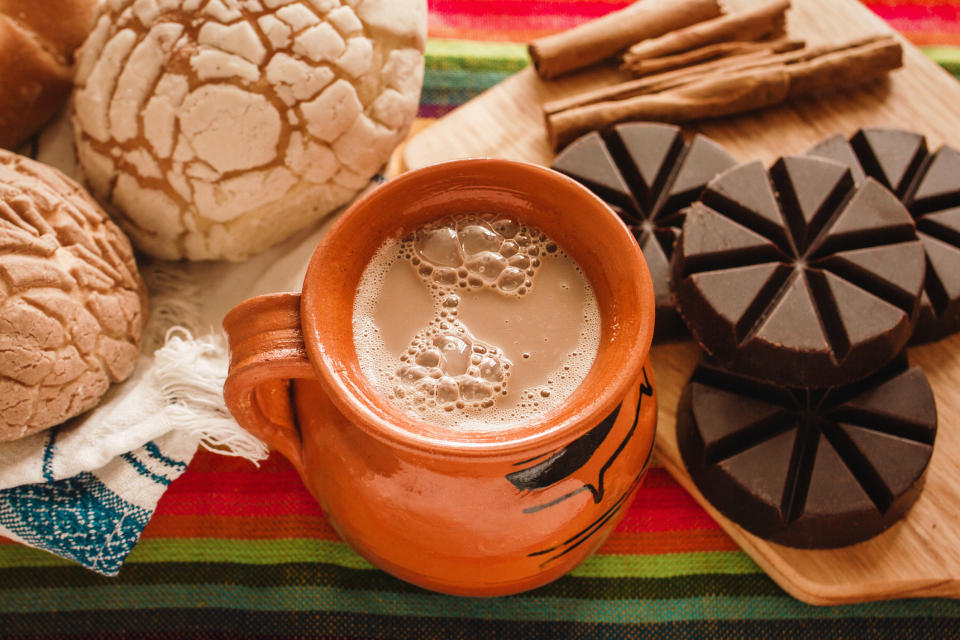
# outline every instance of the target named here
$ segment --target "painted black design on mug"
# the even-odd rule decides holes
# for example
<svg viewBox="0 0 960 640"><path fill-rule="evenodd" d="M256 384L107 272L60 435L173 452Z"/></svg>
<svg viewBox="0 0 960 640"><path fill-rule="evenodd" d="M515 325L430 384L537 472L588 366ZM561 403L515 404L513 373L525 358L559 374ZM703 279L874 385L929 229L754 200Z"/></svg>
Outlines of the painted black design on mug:
<svg viewBox="0 0 960 640"><path fill-rule="evenodd" d="M560 449L541 456L520 462L515 465L525 467L505 476L518 490L531 491L547 488L577 474L591 479L575 490L544 503L525 508L523 513L534 513L556 505L584 491L591 491L594 503L600 504L606 493L604 481L606 473L625 448L636 432L644 396L653 396L653 389L644 367L635 413L632 420L623 422L617 428L617 419L622 409L622 404L598 425L582 436ZM625 492L591 524L560 545L528 554L534 556L558 552L544 561L544 565L570 552L588 539L618 512L641 479L649 461L651 451L634 480Z"/></svg>

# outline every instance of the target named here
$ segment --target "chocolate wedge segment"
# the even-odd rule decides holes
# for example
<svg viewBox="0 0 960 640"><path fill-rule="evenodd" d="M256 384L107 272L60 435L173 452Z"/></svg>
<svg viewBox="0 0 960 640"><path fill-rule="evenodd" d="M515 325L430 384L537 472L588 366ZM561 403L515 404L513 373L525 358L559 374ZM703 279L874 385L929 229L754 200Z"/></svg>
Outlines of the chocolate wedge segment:
<svg viewBox="0 0 960 640"><path fill-rule="evenodd" d="M677 414L677 439L684 465L704 497L723 514L754 535L785 545L806 548L829 548L849 545L869 538L889 528L910 509L921 493L936 437L937 415L933 394L921 369L909 367L905 356L900 356L880 371L859 383L820 390L788 388L731 372L703 359L683 392Z"/></svg>

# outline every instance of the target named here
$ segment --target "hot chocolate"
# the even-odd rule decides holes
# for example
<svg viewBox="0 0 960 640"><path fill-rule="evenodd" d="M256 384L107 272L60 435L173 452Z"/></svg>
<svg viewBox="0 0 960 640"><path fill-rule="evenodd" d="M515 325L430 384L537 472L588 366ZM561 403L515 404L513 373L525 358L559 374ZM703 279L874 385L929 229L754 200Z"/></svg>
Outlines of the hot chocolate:
<svg viewBox="0 0 960 640"><path fill-rule="evenodd" d="M361 368L380 393L409 414L444 427L484 430L499 429L530 421L562 403L588 373L596 354L600 336L600 316L593 289L574 260L540 231L496 216L453 217L424 227L405 238L386 242L366 267L358 287L353 316L354 339Z"/></svg>

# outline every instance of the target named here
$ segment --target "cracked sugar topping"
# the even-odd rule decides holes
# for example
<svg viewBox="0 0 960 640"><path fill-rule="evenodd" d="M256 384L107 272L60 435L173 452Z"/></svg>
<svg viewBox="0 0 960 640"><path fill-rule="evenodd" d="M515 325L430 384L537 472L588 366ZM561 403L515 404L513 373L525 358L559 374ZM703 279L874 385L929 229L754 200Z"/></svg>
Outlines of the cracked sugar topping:
<svg viewBox="0 0 960 640"><path fill-rule="evenodd" d="M253 0L111 0L78 56L74 101L78 156L96 197L118 210L121 223L141 249L163 258L240 258L267 247L350 199L373 176L405 134L417 110L423 71L426 3L421 0L305 0L301 1Z"/></svg>
<svg viewBox="0 0 960 640"><path fill-rule="evenodd" d="M0 151L0 441L15 439L62 422L95 406L111 384L126 379L132 372L139 353L146 308L145 292L127 239L80 187L49 167L5 151Z"/></svg>

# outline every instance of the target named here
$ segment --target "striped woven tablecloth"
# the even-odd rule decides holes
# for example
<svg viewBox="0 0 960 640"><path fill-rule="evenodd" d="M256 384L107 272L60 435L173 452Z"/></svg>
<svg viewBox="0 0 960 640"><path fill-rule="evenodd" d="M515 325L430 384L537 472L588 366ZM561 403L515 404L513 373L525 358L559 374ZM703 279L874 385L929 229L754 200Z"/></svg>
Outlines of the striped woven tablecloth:
<svg viewBox="0 0 960 640"><path fill-rule="evenodd" d="M835 607L808 607L784 593L746 556L662 469L653 468L624 520L599 552L566 578L528 594L487 600L447 597L418 590L372 568L341 542L288 463L275 454L258 469L245 462L200 452L182 477L172 484L118 578L104 578L45 553L0 540L0 638L33 637L251 638L256 637L438 638L508 637L567 638L955 638L960 637L960 601L928 599ZM438 117L527 64L523 41L628 4L621 0L430 0L430 39L421 117ZM888 0L866 3L955 74L960 72L960 32L960 0Z"/></svg>

